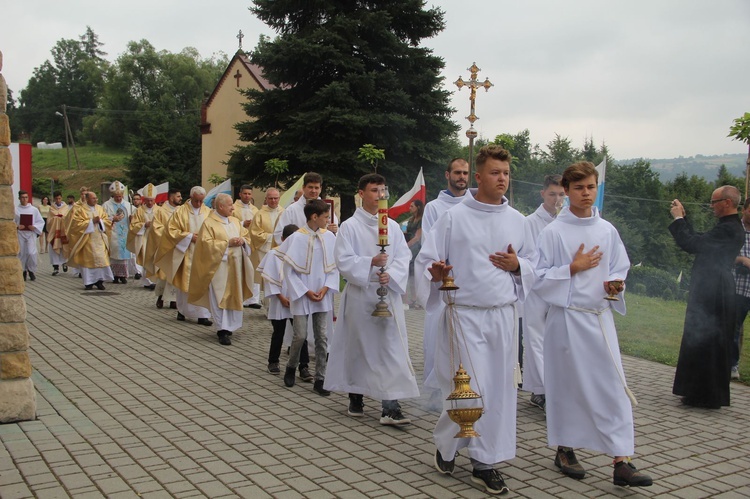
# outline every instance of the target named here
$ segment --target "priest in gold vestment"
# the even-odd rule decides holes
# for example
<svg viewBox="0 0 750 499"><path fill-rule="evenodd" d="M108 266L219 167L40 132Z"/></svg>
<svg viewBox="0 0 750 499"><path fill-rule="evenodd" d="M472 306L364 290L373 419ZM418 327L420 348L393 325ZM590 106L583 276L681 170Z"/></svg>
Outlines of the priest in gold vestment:
<svg viewBox="0 0 750 499"><path fill-rule="evenodd" d="M109 250L109 233L112 224L103 208L97 204L97 196L95 192L90 191L86 193L86 204L76 207L72 211L67 235L71 249L69 261L80 270L85 288L90 290L95 285L100 290L104 290L103 280L113 281L113 275L110 267Z"/></svg>
<svg viewBox="0 0 750 499"><path fill-rule="evenodd" d="M47 223L48 238L49 248L48 247L50 261L53 267L53 276L59 274L60 265L62 265L64 271L67 271L67 261L65 248L69 244L63 226L63 220L69 209L68 205L62 201L62 195L60 191L54 191L53 202L50 207Z"/></svg>
<svg viewBox="0 0 750 499"><path fill-rule="evenodd" d="M277 246L273 236L275 227L285 208L279 206L280 194L278 190L274 188L269 188L266 192L265 203L254 217L250 229L252 248L251 260L255 269L271 249ZM256 283L262 282L259 273L256 271L255 278Z"/></svg>
<svg viewBox="0 0 750 499"><path fill-rule="evenodd" d="M188 301L191 303L209 308L213 317L220 345L231 345L230 335L242 326L243 312L243 301L252 295L254 270L250 258L250 238L248 230L244 228L239 220L231 216L234 210L231 197L226 194L218 194L214 202L215 210L205 220L198 234L192 263Z"/></svg>
<svg viewBox="0 0 750 499"><path fill-rule="evenodd" d="M134 212L131 217L127 239L127 249L135 255L136 267L136 273L145 273L145 267L147 243L152 230L152 226L154 217L157 207L155 207L155 189L153 184L148 184L142 190L143 194L142 196L143 202ZM151 287L152 283L148 276L144 277L144 287Z"/></svg>
<svg viewBox="0 0 750 499"><path fill-rule="evenodd" d="M188 318L197 319L198 324L209 326L213 324L210 320L211 314L207 308L190 304L187 298L190 282L190 274L197 235L204 221L212 210L203 204L206 193L205 189L199 186L194 186L190 192L190 199L176 210L167 224L154 259L155 264L165 275L166 280L176 288L177 294L177 321L184 321Z"/></svg>
<svg viewBox="0 0 750 499"><path fill-rule="evenodd" d="M144 261L144 268L146 277L155 281L154 290L157 297L156 307L160 309L163 307L165 299L170 303L170 308L177 309L176 296L176 290L172 285L167 283L165 274L155 264L156 254L159 249L161 240L165 232L166 227L170 218L182 201L182 195L178 188L170 188L168 192L168 201L163 203L162 207L154 208L154 217L152 222L151 231L147 240Z"/></svg>
<svg viewBox="0 0 750 499"><path fill-rule="evenodd" d="M259 212L258 208L254 205L252 195L252 186L248 184L241 185L239 194L240 198L235 201L232 216L240 220L242 227L250 231L254 219ZM245 307L261 309L260 300L260 285L261 279L259 275L252 291L254 295L243 303ZM260 261L255 254L255 250L252 248L251 261L256 268Z"/></svg>

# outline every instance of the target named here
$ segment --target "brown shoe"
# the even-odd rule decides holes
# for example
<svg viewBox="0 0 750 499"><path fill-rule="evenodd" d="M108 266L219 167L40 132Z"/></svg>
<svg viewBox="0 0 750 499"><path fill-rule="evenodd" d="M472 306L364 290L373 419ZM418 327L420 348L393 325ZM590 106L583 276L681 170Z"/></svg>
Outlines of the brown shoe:
<svg viewBox="0 0 750 499"><path fill-rule="evenodd" d="M554 463L566 476L576 479L581 479L585 477L585 471L581 464L578 461L572 448L559 446Z"/></svg>
<svg viewBox="0 0 750 499"><path fill-rule="evenodd" d="M640 473L634 465L631 462L621 461L614 464L613 483L618 486L629 486L634 487L647 486L651 486L653 482L650 476Z"/></svg>

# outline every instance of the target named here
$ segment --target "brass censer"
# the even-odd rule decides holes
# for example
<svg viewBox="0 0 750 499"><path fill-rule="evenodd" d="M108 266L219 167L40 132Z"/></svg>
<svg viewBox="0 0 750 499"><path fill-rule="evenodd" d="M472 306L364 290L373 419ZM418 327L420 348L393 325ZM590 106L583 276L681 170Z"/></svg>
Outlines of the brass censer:
<svg viewBox="0 0 750 499"><path fill-rule="evenodd" d="M459 322L457 313L454 305L455 291L459 289L455 284L453 277L447 274L443 278L443 284L439 289L448 292L448 321L450 348L450 359L451 369L455 364L454 360L455 348L458 347L458 368L453 379L454 389L446 399L450 404L450 409L445 410L452 421L459 425L460 429L454 438L469 438L480 437L479 433L475 430L473 425L477 422L484 412L481 394L471 389L471 377L464 368L461 359L461 351L459 342L466 344L464 335ZM468 405L470 401L479 400L479 405ZM471 361L468 355L468 349L466 355L470 365Z"/></svg>

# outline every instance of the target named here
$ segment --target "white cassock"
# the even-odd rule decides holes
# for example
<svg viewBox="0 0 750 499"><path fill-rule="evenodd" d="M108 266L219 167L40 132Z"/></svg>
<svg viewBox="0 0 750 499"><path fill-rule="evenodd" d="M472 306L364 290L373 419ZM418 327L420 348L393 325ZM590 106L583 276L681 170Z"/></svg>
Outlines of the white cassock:
<svg viewBox="0 0 750 499"><path fill-rule="evenodd" d="M463 338L454 341L454 365L451 365L450 340L447 317L450 308L446 307L436 338L434 370L430 375L442 390L444 399L451 393L459 357L471 380L471 387L483 396L484 413L474 426L481 438L453 438L459 428L443 409L433 433L434 441L442 456L452 457L458 449L468 447L469 458L485 464L492 464L514 458L516 451L516 401L518 368L517 363L517 338L515 305L534 284L533 264L519 256L520 272L518 276L493 266L488 257L498 251L506 252L510 243L519 255L524 252L523 215L509 206L506 197L501 205L488 205L466 197L461 203L445 213L430 230L427 240L417 258L415 269L419 293L428 311L441 307L440 302L448 298L447 293L439 291L440 283L431 283L429 268L433 262L443 260L452 266L456 285L454 313L458 316L457 330L463 331Z"/></svg>
<svg viewBox="0 0 750 499"><path fill-rule="evenodd" d="M431 373L434 365L434 360L435 338L439 323L442 317L444 309L441 301L436 308L431 311L425 310L423 342L424 358L424 364L423 381L426 381ZM442 214L463 201L464 197L459 197L453 196L449 191L445 190L440 192L437 198L429 202L425 206L422 221L422 244L424 245L427 235L432 227L437 221ZM425 384L425 386L430 388L439 389L439 387ZM471 193L467 190L465 194L471 197Z"/></svg>
<svg viewBox="0 0 750 499"><path fill-rule="evenodd" d="M336 238L335 259L340 272L347 282L341 297L336 332L331 344L325 388L332 391L361 394L380 400L393 400L418 397L419 393L415 372L409 356L407 331L405 322L402 297L406 289L411 253L397 222L388 219L389 248L386 270L390 277L386 299L393 317L381 318L371 316L380 298L377 294L380 268L371 266L372 257L379 253L378 238L378 218L357 207L354 215L343 223Z"/></svg>
<svg viewBox="0 0 750 499"><path fill-rule="evenodd" d="M227 285L230 280L235 279L241 283L243 279L243 267L242 263L243 253L249 258L250 252L248 245L244 244L233 248L228 245L220 263L209 285L209 308L214 321L215 331L223 330L233 332L242 327L243 317L243 311L221 308L219 304L225 295ZM227 217L221 216L217 214L222 221L229 240L241 237L234 223L230 223ZM230 258L237 262L233 268L239 273L235 276L229 276L229 264L227 263Z"/></svg>
<svg viewBox="0 0 750 499"><path fill-rule="evenodd" d="M263 279L264 291L264 297L268 298L267 307L267 319L274 320L293 319L290 307L284 307L278 297L279 293L288 298L288 289L284 277L284 263L275 248L268 251L256 270L260 273ZM291 341L293 337L293 328L290 322L287 322L283 342L285 346L291 345ZM314 347L314 337L312 327L312 321L308 321L308 354Z"/></svg>
<svg viewBox="0 0 750 499"><path fill-rule="evenodd" d="M21 215L27 215L31 217L32 223L28 225L29 230L17 230L19 245L19 251L18 258L21 260L22 270L37 273L38 257L37 239L42 234L44 226L44 221L38 209L29 203L25 206L17 205L15 211L14 221L17 226L21 223Z"/></svg>
<svg viewBox="0 0 750 499"><path fill-rule="evenodd" d="M634 452L634 434L632 406L623 386L625 380L612 310L625 314L624 294L619 294L619 301L606 301L603 282L617 279L625 279L630 265L626 250L616 229L608 222L601 219L595 207L590 218L578 218L565 207L554 221L541 232L538 241L537 283L534 289L537 294L551 305L546 321L544 348L544 374L546 393L546 410L549 445L589 449L615 456L631 456ZM586 252L598 245L603 255L598 266L570 276L570 263L582 243Z"/></svg>
<svg viewBox="0 0 750 499"><path fill-rule="evenodd" d="M544 327L549 308L549 304L539 297L535 292L531 291L527 295L523 306L519 310L523 319L523 352L524 356L523 371L523 390L537 394L544 394L544 372L543 355ZM556 218L548 213L542 203L535 212L526 217L524 226L526 243L529 247L525 254L531 261L535 261L536 243L540 232Z"/></svg>
<svg viewBox="0 0 750 499"><path fill-rule="evenodd" d="M274 238L277 245L282 245L282 235L283 229L286 225L293 224L300 228L306 227L307 220L304 214L304 208L307 203L307 199L302 195L297 201L293 203L283 211L274 229ZM337 219L334 213L331 223L338 224Z"/></svg>

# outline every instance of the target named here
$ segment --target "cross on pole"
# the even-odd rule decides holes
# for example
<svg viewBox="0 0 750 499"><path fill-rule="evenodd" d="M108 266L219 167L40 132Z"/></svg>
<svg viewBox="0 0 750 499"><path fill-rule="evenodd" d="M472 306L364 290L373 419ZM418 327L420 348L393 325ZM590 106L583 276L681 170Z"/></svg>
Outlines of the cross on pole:
<svg viewBox="0 0 750 499"><path fill-rule="evenodd" d="M239 41L239 49L241 52L242 48L242 40L244 37L244 35L240 29L239 32L236 36L236 37Z"/></svg>
<svg viewBox="0 0 750 499"><path fill-rule="evenodd" d="M472 171L474 163L473 150L474 139L477 137L477 133L473 126L475 122L478 118L475 113L475 108L476 92L477 88L483 88L487 91L494 85L487 77L484 82L478 82L477 75L480 70L474 62L468 70L470 71L470 78L468 82L464 81L461 76L453 83L458 87L459 91L466 85L470 90L470 115L465 118L470 122L470 129L465 133L469 140L469 186L472 186Z"/></svg>

